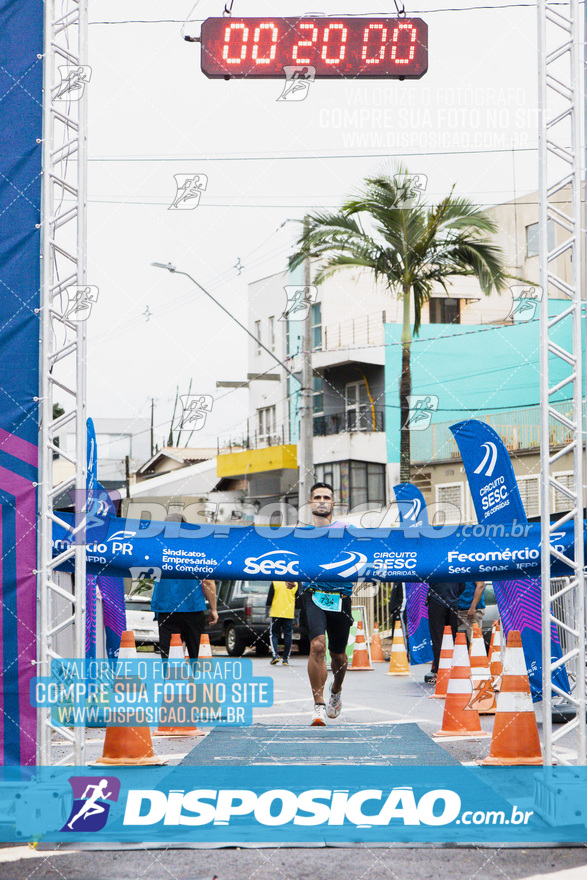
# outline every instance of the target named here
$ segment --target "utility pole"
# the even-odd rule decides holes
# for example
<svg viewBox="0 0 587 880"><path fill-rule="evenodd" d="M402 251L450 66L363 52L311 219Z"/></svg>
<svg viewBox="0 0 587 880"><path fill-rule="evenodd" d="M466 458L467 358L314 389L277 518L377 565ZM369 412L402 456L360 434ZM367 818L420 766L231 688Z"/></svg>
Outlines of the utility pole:
<svg viewBox="0 0 587 880"><path fill-rule="evenodd" d="M302 340L302 377L300 397L300 433L298 446L299 486L299 500L300 522L307 524L312 524L312 518L308 507L304 512L304 505L308 505L309 497L309 491L313 483L313 410L312 329L312 307L308 302L308 311L304 319L304 324ZM308 254L304 263L304 286L309 288L311 284L311 262ZM304 223L306 234L309 229L309 220L306 216Z"/></svg>
<svg viewBox="0 0 587 880"><path fill-rule="evenodd" d="M150 435L150 456L153 457L154 453L154 397L151 400L151 412Z"/></svg>

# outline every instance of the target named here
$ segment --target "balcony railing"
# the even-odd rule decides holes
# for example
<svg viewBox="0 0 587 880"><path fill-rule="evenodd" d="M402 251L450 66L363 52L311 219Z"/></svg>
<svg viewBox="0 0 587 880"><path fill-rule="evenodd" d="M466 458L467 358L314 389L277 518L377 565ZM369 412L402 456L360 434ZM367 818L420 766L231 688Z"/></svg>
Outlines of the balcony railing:
<svg viewBox="0 0 587 880"><path fill-rule="evenodd" d="M385 412L383 408L369 408L363 411L346 411L317 416L314 416L314 436L326 436L354 432L380 432L385 430Z"/></svg>
<svg viewBox="0 0 587 880"><path fill-rule="evenodd" d="M359 316L340 323L326 325L323 329L323 339L322 350L329 351L345 346L384 345L384 325L386 321L386 311L380 311L375 314Z"/></svg>
<svg viewBox="0 0 587 880"><path fill-rule="evenodd" d="M539 406L516 410L490 414L480 419L493 427L503 440L509 451L530 450L540 447ZM449 427L460 419L430 425L425 431L411 431L411 462L421 462L457 458L461 457ZM549 441L551 447L562 446L569 442L570 438L569 430L564 424L551 422L549 429ZM569 420L572 415L572 402L553 403L553 409Z"/></svg>

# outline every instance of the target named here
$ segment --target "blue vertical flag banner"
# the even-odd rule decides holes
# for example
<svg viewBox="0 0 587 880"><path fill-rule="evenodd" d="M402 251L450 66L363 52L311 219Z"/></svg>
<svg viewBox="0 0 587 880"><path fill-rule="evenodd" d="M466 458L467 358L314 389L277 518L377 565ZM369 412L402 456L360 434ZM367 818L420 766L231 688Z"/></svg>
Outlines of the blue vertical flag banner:
<svg viewBox="0 0 587 880"><path fill-rule="evenodd" d="M405 582L406 597L407 631L409 646L410 664L421 664L432 662L433 654L428 621L428 608L425 603L428 591L428 584L421 582ZM417 535L420 529L429 527L428 513L425 501L421 492L416 486L408 483L402 483L393 487L399 512L401 524L405 532L412 527Z"/></svg>
<svg viewBox="0 0 587 880"><path fill-rule="evenodd" d="M502 440L495 430L485 423L475 420L467 420L450 427L462 457L478 520L482 524L507 525L513 536L514 529L522 528L528 521L509 454ZM502 623L502 628L506 639L510 630L518 630L521 634L533 699L537 701L542 699L542 639L540 578L494 582L494 589ZM551 648L553 661L563 656L558 634L554 624L551 628ZM560 667L553 677L554 683L563 690L571 692L565 667Z"/></svg>
<svg viewBox="0 0 587 880"><path fill-rule="evenodd" d="M103 615L107 656L113 659L117 657L122 633L126 628L124 582L122 578L99 574L87 574L87 593L88 611L86 621L86 657L95 657L96 641L96 586L100 589L103 605ZM98 481L98 463L96 435L93 422L90 417L87 421L87 498L86 503L88 540L91 540L92 528L102 524L104 515L116 516L115 506L107 491ZM90 621L90 606L92 610L92 618Z"/></svg>
<svg viewBox="0 0 587 880"><path fill-rule="evenodd" d="M3 232L0 241L0 593L0 765L31 765L36 759L36 711L30 706L29 687L36 660L36 578L37 562L36 487L38 479L40 250L42 143L43 0L0 0L0 214Z"/></svg>
<svg viewBox="0 0 587 880"><path fill-rule="evenodd" d="M98 513L97 451L96 446L96 436L92 418L87 418L87 464L86 487L86 512L88 519ZM94 658L96 654L96 613L97 579L96 574L86 574L86 628L85 651L87 658Z"/></svg>

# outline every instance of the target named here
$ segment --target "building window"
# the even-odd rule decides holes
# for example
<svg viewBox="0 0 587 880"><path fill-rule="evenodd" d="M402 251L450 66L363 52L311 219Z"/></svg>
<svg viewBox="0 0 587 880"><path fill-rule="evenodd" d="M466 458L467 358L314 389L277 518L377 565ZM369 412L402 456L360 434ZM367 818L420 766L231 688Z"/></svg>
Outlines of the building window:
<svg viewBox="0 0 587 880"><path fill-rule="evenodd" d="M368 505L374 508L378 508L384 506L386 502L385 491L385 464L357 461L343 461L323 464L315 466L315 473L316 481L323 481L333 486L337 506L341 505L343 509L350 512L359 505Z"/></svg>
<svg viewBox="0 0 587 880"><path fill-rule="evenodd" d="M538 256L539 252L539 222L526 226L526 258ZM550 219L547 222L547 246L549 251L553 250L555 246L555 230L554 221Z"/></svg>
<svg viewBox="0 0 587 880"><path fill-rule="evenodd" d="M556 489L553 489L554 497L554 512L561 512L569 510L573 507L573 501L562 492ZM553 475L557 482L559 483L569 490L575 492L575 479L573 473L558 473Z"/></svg>
<svg viewBox="0 0 587 880"><path fill-rule="evenodd" d="M261 321L255 321L254 328L255 326L255 332L254 334L257 341L257 345L256 352L257 355L261 354L262 349L260 345L261 337Z"/></svg>
<svg viewBox="0 0 587 880"><path fill-rule="evenodd" d="M436 499L438 511L442 511L445 516L445 522L452 523L465 521L464 508L463 483L456 483L454 484L437 485L436 490Z"/></svg>
<svg viewBox="0 0 587 880"><path fill-rule="evenodd" d="M323 377L314 375L313 380L313 416L323 416L324 410Z"/></svg>
<svg viewBox="0 0 587 880"><path fill-rule="evenodd" d="M540 510L539 487L539 481L538 477L518 477L518 485L523 505L528 518L539 515Z"/></svg>
<svg viewBox="0 0 587 880"><path fill-rule="evenodd" d="M269 322L269 338L270 348L272 352L275 352L276 341L275 334L275 316L270 316L268 320Z"/></svg>
<svg viewBox="0 0 587 880"><path fill-rule="evenodd" d="M277 437L276 432L276 405L269 407L258 409L258 419L259 441L270 444L276 442Z"/></svg>
<svg viewBox="0 0 587 880"><path fill-rule="evenodd" d="M367 430L372 423L372 415L371 404L368 396L366 383L362 380L357 382L347 383L345 389L345 397L346 431L354 431Z"/></svg>
<svg viewBox="0 0 587 880"><path fill-rule="evenodd" d="M314 303L311 307L312 339L312 346L313 350L320 350L322 347L322 328L321 307L321 303Z"/></svg>
<svg viewBox="0 0 587 880"><path fill-rule="evenodd" d="M445 297L437 297L429 299L429 323L456 324L460 324L460 299Z"/></svg>

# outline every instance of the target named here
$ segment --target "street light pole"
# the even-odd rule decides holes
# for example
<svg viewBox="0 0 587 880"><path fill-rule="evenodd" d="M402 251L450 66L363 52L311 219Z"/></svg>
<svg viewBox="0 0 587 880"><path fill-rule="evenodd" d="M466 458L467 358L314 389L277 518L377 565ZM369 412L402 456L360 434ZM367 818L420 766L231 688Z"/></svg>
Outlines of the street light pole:
<svg viewBox="0 0 587 880"><path fill-rule="evenodd" d="M151 265L158 268L165 269L169 272L187 277L204 293L252 338L256 344L265 350L273 359L277 363L291 376L297 379L295 375L283 362L278 359L272 351L268 348L253 334L249 331L247 327L243 324L195 279L188 273L182 270L177 269L173 264L169 263L166 264L152 261Z"/></svg>
<svg viewBox="0 0 587 880"><path fill-rule="evenodd" d="M300 433L298 449L298 463L299 471L298 492L299 518L302 523L312 525L313 521L308 506L310 489L314 481L313 476L313 381L312 358L313 341L312 336L312 305L308 301L308 311L304 319L302 350L302 377L300 395ZM311 262L308 254L304 262L304 287L309 288L311 284ZM309 229L309 220L306 216L304 223L306 235Z"/></svg>

